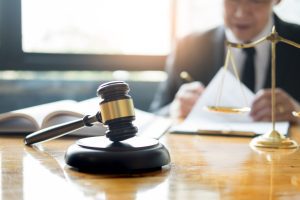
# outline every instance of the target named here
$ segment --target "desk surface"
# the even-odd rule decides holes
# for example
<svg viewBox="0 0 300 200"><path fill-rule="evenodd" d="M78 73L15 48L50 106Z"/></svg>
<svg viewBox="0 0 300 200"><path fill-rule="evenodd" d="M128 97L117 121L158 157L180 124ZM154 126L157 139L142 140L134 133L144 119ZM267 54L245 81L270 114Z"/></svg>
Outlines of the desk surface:
<svg viewBox="0 0 300 200"><path fill-rule="evenodd" d="M300 150L290 153L258 153L249 147L250 138L180 135L167 135L161 140L170 151L172 162L158 171L135 174L96 174L96 175L81 173L71 169L64 162L64 153L69 145L73 144L76 139L72 138L63 138L41 144L34 148L23 146L23 137L13 136L9 137L1 136L0 141L0 199L26 199L30 200L39 199L119 199L206 199L234 199L238 200L245 199L300 199ZM290 136L300 143L300 127L293 127Z"/></svg>

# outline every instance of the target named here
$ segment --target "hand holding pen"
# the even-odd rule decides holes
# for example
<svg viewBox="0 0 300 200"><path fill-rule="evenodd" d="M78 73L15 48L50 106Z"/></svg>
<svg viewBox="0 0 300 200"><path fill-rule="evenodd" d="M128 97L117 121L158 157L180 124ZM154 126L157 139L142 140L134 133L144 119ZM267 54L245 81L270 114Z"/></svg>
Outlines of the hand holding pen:
<svg viewBox="0 0 300 200"><path fill-rule="evenodd" d="M192 82L194 82L195 81L193 77L186 71L182 71L180 74L180 78L187 83Z"/></svg>
<svg viewBox="0 0 300 200"><path fill-rule="evenodd" d="M182 84L178 91L177 92L174 99L171 104L170 109L170 116L173 118L181 118L181 119L186 117L192 109L194 105L198 99L201 95L205 88L201 82L195 81L194 80L188 72L184 71L180 73L180 78L186 82L186 83Z"/></svg>

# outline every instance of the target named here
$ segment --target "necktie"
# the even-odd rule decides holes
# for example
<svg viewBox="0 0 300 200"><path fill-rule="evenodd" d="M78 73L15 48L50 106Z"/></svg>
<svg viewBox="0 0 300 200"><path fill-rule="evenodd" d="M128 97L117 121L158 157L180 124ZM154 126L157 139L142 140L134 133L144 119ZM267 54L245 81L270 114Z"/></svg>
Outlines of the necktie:
<svg viewBox="0 0 300 200"><path fill-rule="evenodd" d="M255 86L255 66L254 62L255 52L255 48L245 48L243 50L246 55L246 59L245 59L243 71L242 76L242 81L250 90L254 92Z"/></svg>

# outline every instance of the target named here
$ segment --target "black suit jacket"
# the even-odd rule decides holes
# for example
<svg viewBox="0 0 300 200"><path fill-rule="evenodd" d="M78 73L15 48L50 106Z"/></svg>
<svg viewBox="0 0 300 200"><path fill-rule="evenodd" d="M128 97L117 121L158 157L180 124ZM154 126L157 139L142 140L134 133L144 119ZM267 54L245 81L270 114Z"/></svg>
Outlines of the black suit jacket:
<svg viewBox="0 0 300 200"><path fill-rule="evenodd" d="M168 114L168 104L173 100L176 93L183 82L180 78L180 74L182 71L186 71L191 74L194 79L200 81L206 86L224 63L225 36L224 27L220 26L205 33L200 34L196 33L190 35L181 40L178 44L174 52L168 57L166 65L166 71L168 75L167 80L160 85L157 93L151 105L150 110L162 114ZM276 86L283 89L298 101L300 101L300 49L295 48L281 42L276 45ZM300 26L298 25L287 23L281 20L274 14L274 19L276 30L280 36L298 43L300 43ZM271 59L270 57L267 76L265 80L264 88L270 88L271 84Z"/></svg>

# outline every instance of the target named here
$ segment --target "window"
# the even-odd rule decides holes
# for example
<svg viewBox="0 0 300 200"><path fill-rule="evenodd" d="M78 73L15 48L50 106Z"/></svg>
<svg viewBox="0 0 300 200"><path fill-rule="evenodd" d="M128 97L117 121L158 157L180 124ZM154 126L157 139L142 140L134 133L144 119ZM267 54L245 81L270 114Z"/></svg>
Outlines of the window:
<svg viewBox="0 0 300 200"><path fill-rule="evenodd" d="M223 13L222 8L223 0L212 0L208 1L202 0L178 0L178 7L176 15L177 17L177 36L181 37L195 31L204 31L208 29L216 26L223 23L222 14ZM276 14L282 19L293 23L300 24L300 0L282 0L279 4L274 7Z"/></svg>
<svg viewBox="0 0 300 200"><path fill-rule="evenodd" d="M202 31L222 23L222 0L92 0L0 0L0 69L19 70L135 70L163 70L166 56L170 53L174 41L178 38L195 31ZM282 19L300 24L300 0L284 0L274 9Z"/></svg>
<svg viewBox="0 0 300 200"><path fill-rule="evenodd" d="M208 29L212 28L222 23L222 0L211 0L207 1L203 0L182 0L178 2L177 15L177 27L176 31L179 38L184 36L192 32L197 31L204 31Z"/></svg>
<svg viewBox="0 0 300 200"><path fill-rule="evenodd" d="M288 21L292 23L300 24L300 1L298 0L282 0L280 4L275 7L275 12L284 20Z"/></svg>
<svg viewBox="0 0 300 200"><path fill-rule="evenodd" d="M22 43L23 51L29 53L68 53L99 54L136 55L166 55L170 50L171 43L170 24L170 0L69 0L22 0Z"/></svg>

